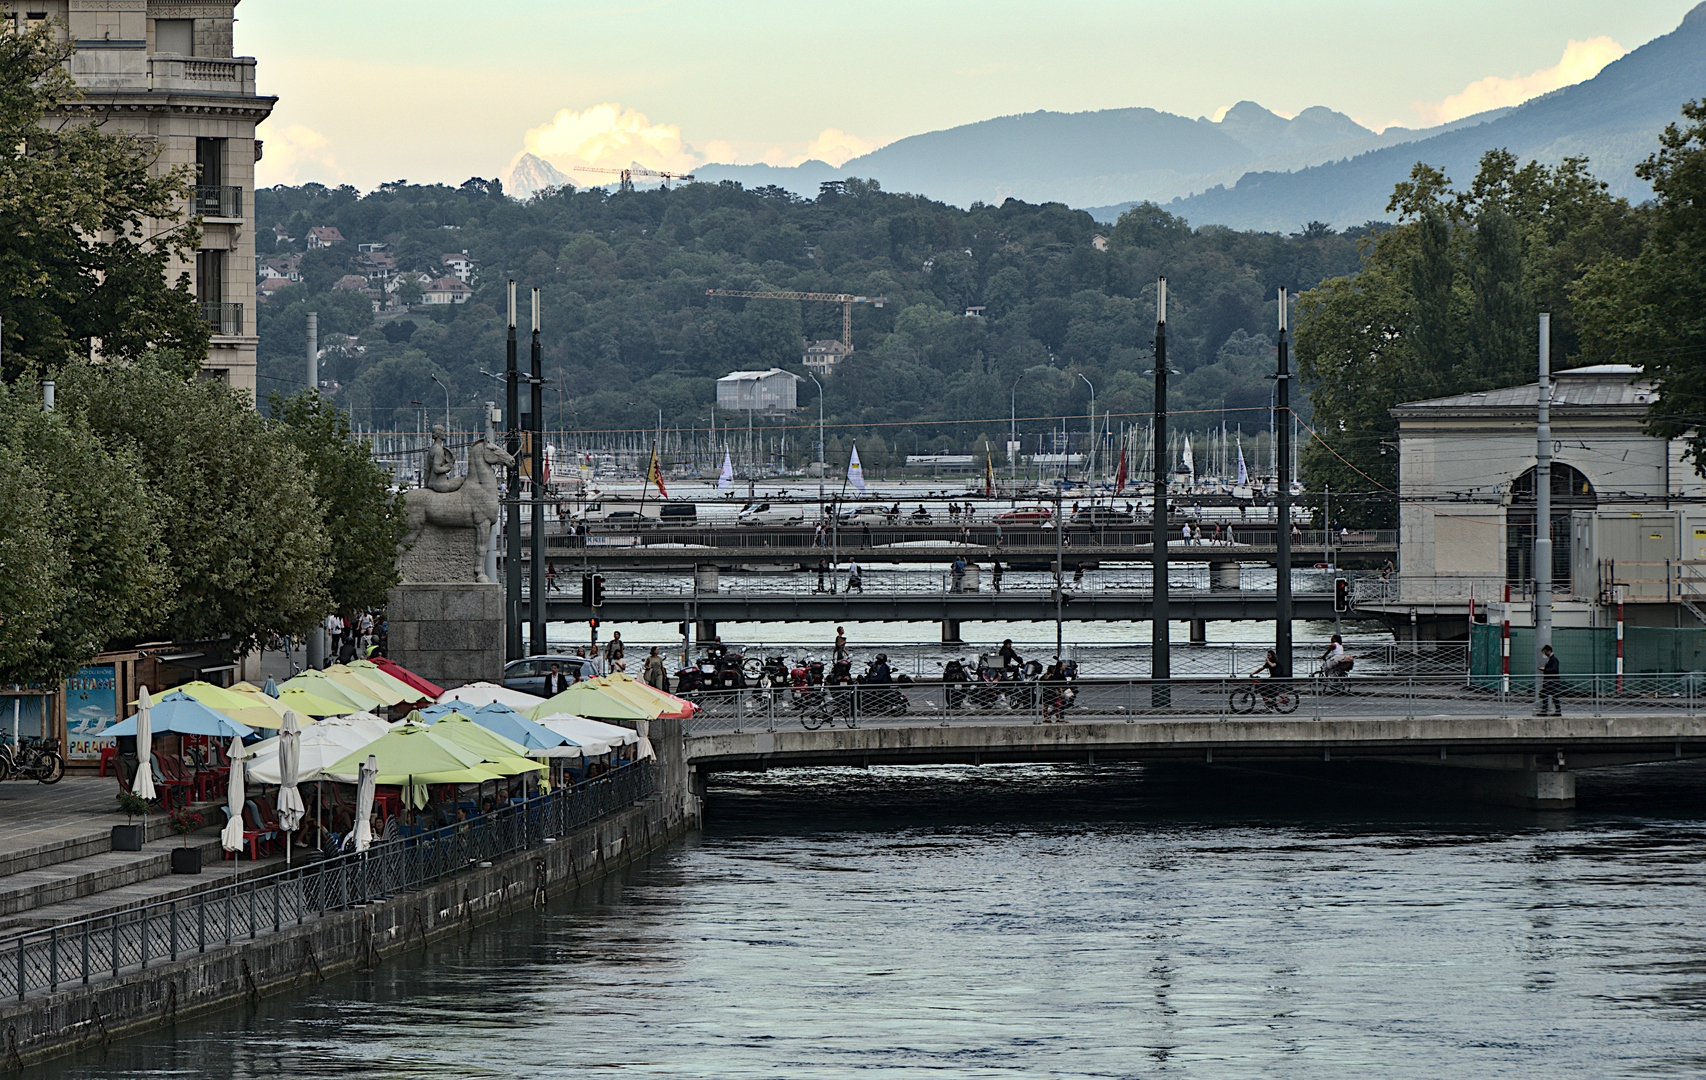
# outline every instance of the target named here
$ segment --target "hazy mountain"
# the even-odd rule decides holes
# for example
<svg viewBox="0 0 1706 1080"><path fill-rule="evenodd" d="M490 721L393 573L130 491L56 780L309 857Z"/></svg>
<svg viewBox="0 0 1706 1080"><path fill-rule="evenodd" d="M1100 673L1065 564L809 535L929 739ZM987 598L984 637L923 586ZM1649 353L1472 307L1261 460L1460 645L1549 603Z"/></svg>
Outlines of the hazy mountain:
<svg viewBox="0 0 1706 1080"><path fill-rule="evenodd" d="M563 173L548 162L530 153L524 153L517 159L503 179L505 193L515 198L526 199L535 193L546 188L561 187L570 183L570 179Z"/></svg>
<svg viewBox="0 0 1706 1080"><path fill-rule="evenodd" d="M816 160L794 167L707 165L695 171L700 181L736 180L749 187L778 185L810 198L822 181L850 176L872 177L889 190L912 191L965 206L975 201L997 203L1010 196L1032 202L1059 201L1083 207L1118 200L1169 199L1233 181L1254 168L1296 169L1416 136L1414 132L1378 136L1344 114L1316 106L1288 120L1246 100L1233 107L1219 122L1188 118L1145 108L1066 113L1044 111L1003 117L905 138L836 168Z"/></svg>
<svg viewBox="0 0 1706 1080"><path fill-rule="evenodd" d="M1651 193L1633 174L1633 167L1656 149L1656 136L1666 124L1680 120L1679 105L1706 92L1706 2L1691 10L1676 31L1645 44L1602 70L1595 78L1537 98L1484 122L1416 137L1401 145L1294 171L1252 169L1234 182L1174 201L1168 208L1197 225L1215 223L1238 228L1293 231L1312 219L1344 226L1382 217L1393 187L1420 160L1441 168L1459 184L1470 181L1485 150L1506 148L1523 160L1536 159L1553 165L1566 156L1588 156L1592 171L1616 193L1638 201ZM1112 221L1123 205L1092 209L1097 217Z"/></svg>

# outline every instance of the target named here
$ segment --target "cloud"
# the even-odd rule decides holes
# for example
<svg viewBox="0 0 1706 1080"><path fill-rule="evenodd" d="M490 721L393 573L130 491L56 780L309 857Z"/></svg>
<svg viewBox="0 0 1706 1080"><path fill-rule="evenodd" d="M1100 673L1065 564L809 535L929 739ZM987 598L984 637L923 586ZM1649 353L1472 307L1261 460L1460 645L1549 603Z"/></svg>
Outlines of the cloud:
<svg viewBox="0 0 1706 1080"><path fill-rule="evenodd" d="M672 171L688 171L703 160L683 140L678 125L652 123L646 115L616 103L602 103L580 111L561 109L550 123L529 130L525 136L525 149L562 167L572 168L575 163L620 168L635 163L651 168Z"/></svg>
<svg viewBox="0 0 1706 1080"><path fill-rule="evenodd" d="M834 128L826 128L807 146L805 158L821 160L833 166L839 167L847 161L871 152L881 146L882 142L868 140Z"/></svg>
<svg viewBox="0 0 1706 1080"><path fill-rule="evenodd" d="M1627 49L1610 37L1600 36L1585 41L1569 40L1559 64L1524 76L1510 77L1490 76L1470 84L1463 91L1449 96L1439 103L1416 103L1412 106L1428 125L1445 123L1491 109L1516 105L1531 98L1592 78L1604 67L1627 53Z"/></svg>
<svg viewBox="0 0 1706 1080"><path fill-rule="evenodd" d="M303 172L312 172L315 179L341 176L342 172L329 148L331 143L323 134L303 124L293 124L276 131L263 131L264 143L262 160L257 165L257 185L263 187L281 183L294 184L304 179Z"/></svg>

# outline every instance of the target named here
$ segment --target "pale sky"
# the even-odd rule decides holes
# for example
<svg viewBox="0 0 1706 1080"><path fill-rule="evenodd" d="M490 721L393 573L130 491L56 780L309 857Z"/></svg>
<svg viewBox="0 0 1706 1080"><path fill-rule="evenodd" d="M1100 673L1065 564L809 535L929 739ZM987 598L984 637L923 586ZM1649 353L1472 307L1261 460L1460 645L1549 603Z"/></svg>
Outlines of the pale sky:
<svg viewBox="0 0 1706 1080"><path fill-rule="evenodd" d="M281 99L260 133L267 143L259 183L351 183L364 191L390 180L461 182L471 176L498 176L524 148L565 161L685 169L707 161L793 163L810 154L835 164L900 137L1012 113L1146 106L1195 118L1250 98L1285 116L1323 104L1374 128L1426 126L1580 81L1617 56L1675 28L1696 0L1434 0L1428 3L1363 0L1125 0L918 0L812 4L741 0L241 0L236 51L258 57L259 91Z"/></svg>

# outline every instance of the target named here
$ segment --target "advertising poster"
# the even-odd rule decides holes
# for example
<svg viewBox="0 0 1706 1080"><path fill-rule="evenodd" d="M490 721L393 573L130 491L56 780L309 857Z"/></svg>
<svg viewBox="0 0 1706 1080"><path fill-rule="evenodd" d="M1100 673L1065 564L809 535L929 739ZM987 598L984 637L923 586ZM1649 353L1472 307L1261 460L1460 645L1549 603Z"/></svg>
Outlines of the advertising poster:
<svg viewBox="0 0 1706 1080"><path fill-rule="evenodd" d="M66 705L68 744L65 755L68 760L99 758L101 747L111 740L102 738L102 733L118 721L115 665L82 666L75 676L67 680Z"/></svg>

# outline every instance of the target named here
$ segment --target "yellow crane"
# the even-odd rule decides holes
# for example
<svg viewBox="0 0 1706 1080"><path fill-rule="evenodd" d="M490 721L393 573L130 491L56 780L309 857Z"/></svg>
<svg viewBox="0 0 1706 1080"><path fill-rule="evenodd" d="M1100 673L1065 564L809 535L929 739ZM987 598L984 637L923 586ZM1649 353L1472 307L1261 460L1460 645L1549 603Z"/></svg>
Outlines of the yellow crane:
<svg viewBox="0 0 1706 1080"><path fill-rule="evenodd" d="M706 295L739 298L747 298L829 302L841 304L843 309L843 344L851 351L851 312L854 304L870 303L877 308L882 308L886 302L886 296L871 297L848 294L784 291L756 291L709 289Z"/></svg>
<svg viewBox="0 0 1706 1080"><path fill-rule="evenodd" d="M683 180L690 181L694 179L694 175L652 170L648 168L636 166L621 169L589 166L576 166L576 171L616 174L620 175L619 190L625 192L633 190L633 176L662 178L663 186L667 190L670 180Z"/></svg>

